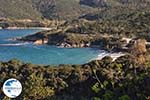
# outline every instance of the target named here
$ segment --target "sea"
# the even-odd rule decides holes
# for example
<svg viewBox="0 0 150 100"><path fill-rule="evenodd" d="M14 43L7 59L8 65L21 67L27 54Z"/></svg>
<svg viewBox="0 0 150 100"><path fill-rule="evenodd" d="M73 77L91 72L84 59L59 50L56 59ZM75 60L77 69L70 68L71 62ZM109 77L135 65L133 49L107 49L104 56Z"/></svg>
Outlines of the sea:
<svg viewBox="0 0 150 100"><path fill-rule="evenodd" d="M95 59L100 53L104 53L106 51L100 50L97 48L61 48L56 46L50 45L36 45L31 42L25 42L17 41L13 38L21 37L37 33L38 32L42 31L42 29L12 29L0 29L0 61L8 61L12 59L17 59L25 63L30 63L44 65L50 65L69 64L82 64L90 62L90 61Z"/></svg>

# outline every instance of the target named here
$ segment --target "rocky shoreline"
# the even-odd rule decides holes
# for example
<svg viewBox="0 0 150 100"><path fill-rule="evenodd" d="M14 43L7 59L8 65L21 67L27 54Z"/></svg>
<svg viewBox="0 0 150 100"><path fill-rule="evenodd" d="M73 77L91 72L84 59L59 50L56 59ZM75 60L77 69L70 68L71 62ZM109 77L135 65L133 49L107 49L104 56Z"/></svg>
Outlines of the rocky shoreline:
<svg viewBox="0 0 150 100"><path fill-rule="evenodd" d="M22 41L32 42L37 45L44 45L42 44L53 45L58 46L62 48L77 48L90 47L94 48L93 47L99 48L110 51L115 51L121 49L119 50L124 50L129 43L129 38L128 40L123 38L117 38L110 36L112 37L108 36L103 36L95 34L93 35L89 34L91 35L85 34L75 34L63 33L49 34L49 32L50 30L46 31L39 32L35 34L27 36L21 38L17 38L17 40Z"/></svg>
<svg viewBox="0 0 150 100"><path fill-rule="evenodd" d="M104 50L109 53L105 53L103 56L101 52L95 59L92 60L100 60L105 57L107 56L112 57L113 61L120 57L130 53L135 54L138 52L137 58L139 58L139 62L143 62L143 54L142 56L140 52L147 52L146 48L147 49L149 50L148 43L146 40L142 39L134 38L136 39L124 38L120 38L110 37L108 38L104 37L93 36L88 37L92 40L87 39L89 40L85 41L85 39L83 39L84 35L79 35L77 41L69 41L68 37L70 37L67 35L61 34L45 34L45 30L44 32L40 32L35 34L20 38L19 41L32 42L36 45L41 45L45 44L50 45L54 45L63 48L81 48L86 47L95 48L99 48L100 50ZM81 42L82 38L84 41L85 42ZM73 37L72 40L74 39ZM92 37L92 39L90 38ZM136 50L133 50L134 49Z"/></svg>
<svg viewBox="0 0 150 100"><path fill-rule="evenodd" d="M117 57L123 56L129 53L130 53L131 49L137 46L141 47L142 48L149 48L148 43L150 43L146 41L146 40L138 38L137 38L117 37L112 35L108 35L92 34L73 33L72 33L64 31L64 29L60 30L61 28L59 27L58 29L46 30L30 35L23 37L15 39L17 40L27 42L32 42L36 45L42 45L44 44L49 45L53 45L57 46L61 48L83 48L87 47L94 48L98 48L98 49L107 51L108 53L104 55L104 56L100 54L95 60L99 60L106 56L109 56L113 58L114 61Z"/></svg>

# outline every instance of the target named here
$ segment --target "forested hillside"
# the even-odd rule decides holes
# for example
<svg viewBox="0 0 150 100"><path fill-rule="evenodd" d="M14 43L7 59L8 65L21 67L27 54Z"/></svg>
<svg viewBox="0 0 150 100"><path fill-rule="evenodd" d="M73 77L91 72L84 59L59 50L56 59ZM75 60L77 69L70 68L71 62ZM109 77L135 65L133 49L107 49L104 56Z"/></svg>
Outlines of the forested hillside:
<svg viewBox="0 0 150 100"><path fill-rule="evenodd" d="M127 0L0 0L0 17L20 19L45 19L43 18L52 19L57 19L55 18L64 19L68 19L68 18L72 19L77 18L80 16L82 16L90 13L101 12L101 10L106 9L112 11L111 9L114 9L114 7L118 9L120 9L120 7L125 7L130 10L131 9L141 9L144 7L149 7L150 3L150 1L148 0L131 0L133 1Z"/></svg>
<svg viewBox="0 0 150 100"><path fill-rule="evenodd" d="M81 65L69 65L49 66L45 66L35 65L28 63L23 63L15 59L7 62L0 62L0 78L1 76L0 86L2 86L3 82L9 78L9 77L13 77L21 81L23 86L23 93L15 100L150 100L150 69L149 52L144 47L141 51L141 45L137 46L133 45L134 48L131 51L132 53L128 55L121 57L114 61L113 62L111 57L106 57L101 60L92 61L92 62ZM9 99L3 94L1 90L0 91L1 94L0 99L5 100Z"/></svg>
<svg viewBox="0 0 150 100"><path fill-rule="evenodd" d="M28 2L25 2L28 0L0 0L0 17L10 18L21 19L29 18L34 19L39 19L42 15L31 6L33 5Z"/></svg>
<svg viewBox="0 0 150 100"><path fill-rule="evenodd" d="M0 3L0 17L13 18L17 18L15 19L21 18L25 19L24 18L36 19L40 18L38 19L48 18L46 19L63 18L68 18L77 17L81 14L85 12L93 11L94 9L87 6L82 6L80 5L78 0L12 0L1 0Z"/></svg>

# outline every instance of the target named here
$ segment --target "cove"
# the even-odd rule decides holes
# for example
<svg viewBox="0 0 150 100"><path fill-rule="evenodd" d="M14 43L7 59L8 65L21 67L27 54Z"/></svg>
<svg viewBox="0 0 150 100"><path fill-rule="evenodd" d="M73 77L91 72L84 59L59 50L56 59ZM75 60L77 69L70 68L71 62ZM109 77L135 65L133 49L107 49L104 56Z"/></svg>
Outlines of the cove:
<svg viewBox="0 0 150 100"><path fill-rule="evenodd" d="M104 51L92 48L60 48L56 46L42 45L35 45L32 43L16 41L11 38L13 38L25 36L31 34L33 34L43 30L37 29L19 29L15 30L0 30L0 61L8 61L15 58L16 59L18 59L26 63L40 64L43 65L50 65L69 64L83 64L88 62L96 58L100 53L104 53Z"/></svg>

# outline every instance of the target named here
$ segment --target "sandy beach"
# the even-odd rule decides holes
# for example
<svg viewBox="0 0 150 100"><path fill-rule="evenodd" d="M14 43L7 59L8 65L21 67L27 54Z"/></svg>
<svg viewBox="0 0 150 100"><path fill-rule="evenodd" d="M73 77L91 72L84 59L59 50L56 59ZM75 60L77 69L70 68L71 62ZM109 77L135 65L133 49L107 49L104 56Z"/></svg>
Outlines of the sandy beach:
<svg viewBox="0 0 150 100"><path fill-rule="evenodd" d="M100 60L105 57L108 56L112 57L113 59L113 61L120 57L125 55L125 54L121 52L116 53L112 53L102 52L104 53L100 53L96 59L96 60Z"/></svg>

